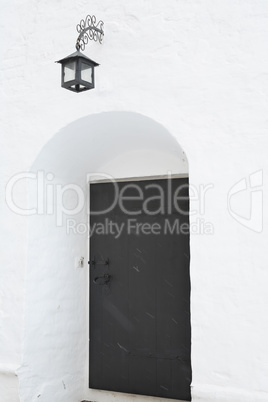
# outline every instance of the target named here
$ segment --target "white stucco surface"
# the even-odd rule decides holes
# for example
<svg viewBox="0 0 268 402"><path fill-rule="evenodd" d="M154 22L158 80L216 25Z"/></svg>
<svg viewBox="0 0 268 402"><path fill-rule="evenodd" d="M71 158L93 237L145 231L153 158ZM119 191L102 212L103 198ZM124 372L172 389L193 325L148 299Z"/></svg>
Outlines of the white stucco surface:
<svg viewBox="0 0 268 402"><path fill-rule="evenodd" d="M118 1L35 1L3 0L1 4L1 121L1 158L0 181L2 191L1 212L0 319L0 402L79 402L85 399L97 401L146 401L151 399L87 390L88 353L87 349L88 317L87 267L78 268L79 257L88 255L87 235L66 234L66 220L74 217L63 215L62 227L56 227L55 211L59 204L55 201L53 214L36 204L35 174L43 172L45 186L78 184L87 195L87 174L97 171L120 177L182 173L189 171L192 190L191 282L192 362L193 375L192 390L193 401L210 402L256 402L268 400L267 378L268 374L267 269L267 213L266 208L267 154L268 52L268 3L264 0L191 0L171 0L165 3L158 0ZM96 71L96 89L80 94L75 94L60 88L60 67L53 62L74 51L76 36L75 25L88 14L94 14L105 22L103 44L90 43L84 53L101 64ZM24 216L13 211L4 201L4 192L14 175L30 171L33 176L14 185L12 199L18 208L37 208L39 214ZM65 192L65 208L74 209L77 200L75 194ZM75 215L76 222L86 222L86 208ZM41 199L49 195L39 189Z"/></svg>

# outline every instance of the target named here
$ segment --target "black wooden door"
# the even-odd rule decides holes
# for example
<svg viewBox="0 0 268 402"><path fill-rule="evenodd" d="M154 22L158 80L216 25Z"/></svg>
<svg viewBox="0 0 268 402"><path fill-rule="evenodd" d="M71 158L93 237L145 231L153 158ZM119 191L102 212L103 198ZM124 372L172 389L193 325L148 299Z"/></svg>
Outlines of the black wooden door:
<svg viewBox="0 0 268 402"><path fill-rule="evenodd" d="M90 185L90 225L91 229L90 246L90 361L89 384L90 388L178 399L190 401L191 366L190 357L191 340L190 319L189 237L189 220L188 179L161 180L130 182L118 182L116 189L113 183L99 183Z"/></svg>

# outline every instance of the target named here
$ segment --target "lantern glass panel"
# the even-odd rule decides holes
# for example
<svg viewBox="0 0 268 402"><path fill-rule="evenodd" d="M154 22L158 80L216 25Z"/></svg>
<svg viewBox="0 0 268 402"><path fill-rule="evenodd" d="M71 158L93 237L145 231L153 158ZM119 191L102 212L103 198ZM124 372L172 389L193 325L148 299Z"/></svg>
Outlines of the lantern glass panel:
<svg viewBox="0 0 268 402"><path fill-rule="evenodd" d="M93 78L93 71L92 67L87 64L86 64L82 62L81 65L81 80L82 80L91 84L92 84Z"/></svg>
<svg viewBox="0 0 268 402"><path fill-rule="evenodd" d="M70 61L64 65L64 82L66 82L70 81L75 80L76 68L76 61Z"/></svg>

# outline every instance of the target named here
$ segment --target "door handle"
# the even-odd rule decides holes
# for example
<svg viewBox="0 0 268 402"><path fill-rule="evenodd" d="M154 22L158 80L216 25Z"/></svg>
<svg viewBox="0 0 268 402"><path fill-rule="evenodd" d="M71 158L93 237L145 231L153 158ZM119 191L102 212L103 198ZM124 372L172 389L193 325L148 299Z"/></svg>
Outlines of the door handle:
<svg viewBox="0 0 268 402"><path fill-rule="evenodd" d="M107 260L97 261L95 260L95 256L93 259L94 260L88 261L88 264L93 266L96 265L109 265L109 258L105 259Z"/></svg>
<svg viewBox="0 0 268 402"><path fill-rule="evenodd" d="M95 277L93 280L93 283L97 285L104 285L106 284L110 281L111 277L112 276L107 273L103 274L105 275L99 277Z"/></svg>

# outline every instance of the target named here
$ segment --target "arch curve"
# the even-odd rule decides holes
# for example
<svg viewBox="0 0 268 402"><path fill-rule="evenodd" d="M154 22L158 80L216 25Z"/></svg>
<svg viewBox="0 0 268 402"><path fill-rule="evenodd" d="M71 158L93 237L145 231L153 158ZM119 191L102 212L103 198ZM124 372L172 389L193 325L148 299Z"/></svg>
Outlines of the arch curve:
<svg viewBox="0 0 268 402"><path fill-rule="evenodd" d="M40 169L52 172L61 178L76 179L83 176L87 171L105 171L112 175L126 175L130 177L134 176L166 174L168 170L174 173L188 174L188 165L186 155L176 140L163 126L151 119L140 114L131 112L105 112L84 117L70 124L54 136L44 147L37 158L33 166L34 171Z"/></svg>

